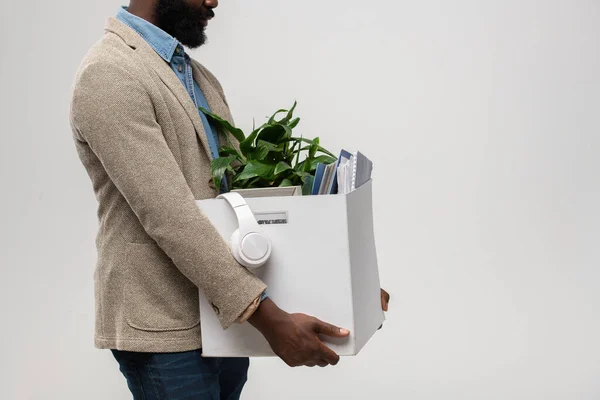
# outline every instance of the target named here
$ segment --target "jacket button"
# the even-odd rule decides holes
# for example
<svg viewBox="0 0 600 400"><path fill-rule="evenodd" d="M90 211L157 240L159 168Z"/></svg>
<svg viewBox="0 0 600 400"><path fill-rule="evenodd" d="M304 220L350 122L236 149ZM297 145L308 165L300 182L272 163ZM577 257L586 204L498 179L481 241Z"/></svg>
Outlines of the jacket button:
<svg viewBox="0 0 600 400"><path fill-rule="evenodd" d="M220 315L220 311L218 307L213 303L211 303L213 309L217 315Z"/></svg>

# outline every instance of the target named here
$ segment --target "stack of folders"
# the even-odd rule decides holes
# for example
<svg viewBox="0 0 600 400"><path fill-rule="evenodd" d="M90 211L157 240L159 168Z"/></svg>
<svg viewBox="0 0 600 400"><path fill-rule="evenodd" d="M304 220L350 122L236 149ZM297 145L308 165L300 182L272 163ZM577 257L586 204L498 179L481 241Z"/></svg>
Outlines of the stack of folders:
<svg viewBox="0 0 600 400"><path fill-rule="evenodd" d="M312 189L312 195L336 194L347 194L363 185L371 179L373 164L366 156L359 152L351 153L343 149L337 161L327 165L319 163L316 170L315 177Z"/></svg>

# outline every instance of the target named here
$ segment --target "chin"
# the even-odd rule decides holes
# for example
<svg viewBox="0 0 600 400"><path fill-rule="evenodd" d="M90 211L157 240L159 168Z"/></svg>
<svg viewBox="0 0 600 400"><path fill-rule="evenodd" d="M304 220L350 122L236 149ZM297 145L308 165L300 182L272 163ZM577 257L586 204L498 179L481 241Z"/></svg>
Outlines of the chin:
<svg viewBox="0 0 600 400"><path fill-rule="evenodd" d="M203 29L197 31L194 35L181 35L183 36L177 39L184 45L190 48L198 48L206 43L207 38Z"/></svg>

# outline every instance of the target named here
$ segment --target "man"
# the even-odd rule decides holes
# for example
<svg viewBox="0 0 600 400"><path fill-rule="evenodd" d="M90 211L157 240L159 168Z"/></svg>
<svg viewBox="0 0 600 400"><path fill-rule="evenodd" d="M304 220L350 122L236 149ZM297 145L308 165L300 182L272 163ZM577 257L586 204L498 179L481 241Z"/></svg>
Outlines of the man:
<svg viewBox="0 0 600 400"><path fill-rule="evenodd" d="M210 161L218 156L219 143L226 139L227 132L218 132L197 109L204 107L228 120L232 119L222 87L210 72L186 54L183 45L194 49L205 42L204 31L218 4L218 0L133 0L108 21L105 35L87 54L76 76L70 118L77 151L91 179L99 205L98 262L95 273L96 313L95 344L98 348L111 349L135 399L237 399L247 378L248 359L205 359L200 356L201 343L199 321L198 288L202 289L212 304L225 330L235 323L249 322L264 335L276 354L290 366L324 366L338 364L339 357L318 339L317 334L339 337L348 336L349 332L306 315L286 313L267 297L265 284L235 261L228 246L196 205L196 199L214 198L218 191L210 185ZM383 292L382 304L386 310L389 297Z"/></svg>

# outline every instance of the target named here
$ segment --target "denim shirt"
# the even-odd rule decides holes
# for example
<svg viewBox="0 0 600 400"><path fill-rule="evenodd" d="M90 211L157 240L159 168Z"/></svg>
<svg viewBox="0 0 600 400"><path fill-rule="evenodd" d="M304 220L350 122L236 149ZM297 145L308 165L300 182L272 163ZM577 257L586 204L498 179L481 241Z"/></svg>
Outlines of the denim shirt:
<svg viewBox="0 0 600 400"><path fill-rule="evenodd" d="M198 84L194 81L190 59L183 47L178 40L151 23L128 12L125 5L118 12L116 18L138 33L169 65L181 82L187 91L199 112L207 137L211 153L214 159L219 158L219 139L217 135L217 130L204 114L200 111L199 106L209 110L209 106L205 97ZM228 188L224 180L221 192L226 192Z"/></svg>

